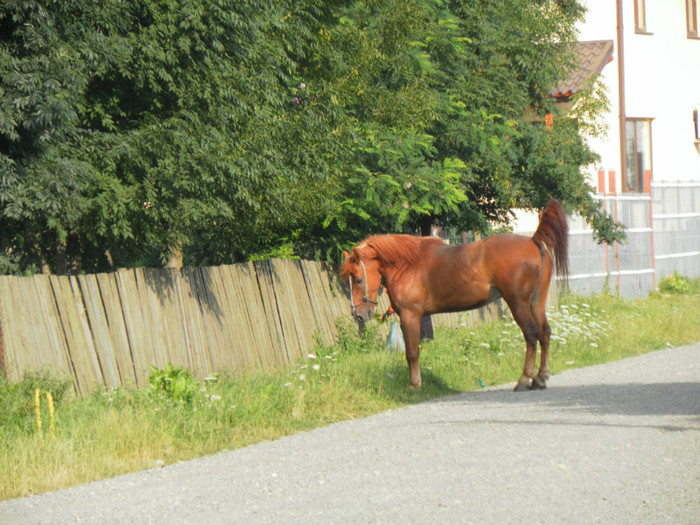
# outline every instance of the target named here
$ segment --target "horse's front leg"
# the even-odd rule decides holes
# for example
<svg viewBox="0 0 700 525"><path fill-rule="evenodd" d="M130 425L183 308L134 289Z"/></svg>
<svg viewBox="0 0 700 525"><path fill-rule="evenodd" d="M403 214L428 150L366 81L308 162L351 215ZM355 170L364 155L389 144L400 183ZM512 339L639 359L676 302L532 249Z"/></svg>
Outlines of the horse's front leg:
<svg viewBox="0 0 700 525"><path fill-rule="evenodd" d="M420 337L420 322L421 316L405 311L400 314L401 327L404 337L406 352L406 357L409 369L409 389L416 390L421 389L422 385L419 363L419 357L420 351L419 347Z"/></svg>

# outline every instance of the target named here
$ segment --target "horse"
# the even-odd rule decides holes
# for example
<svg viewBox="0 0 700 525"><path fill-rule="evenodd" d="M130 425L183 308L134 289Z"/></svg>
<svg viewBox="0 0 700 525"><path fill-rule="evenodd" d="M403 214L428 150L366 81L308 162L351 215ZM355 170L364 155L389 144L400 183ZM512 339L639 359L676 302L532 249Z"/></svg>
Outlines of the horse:
<svg viewBox="0 0 700 525"><path fill-rule="evenodd" d="M350 253L343 251L345 258L340 268L340 277L348 280L350 288L351 313L359 322L365 322L373 317L379 291L385 286L393 310L398 314L404 337L411 389L420 389L422 385L419 363L419 330L421 318L426 315L469 310L484 306L500 298L504 299L524 336L526 349L523 371L513 390L520 391L546 388L549 377L549 349L551 329L547 321L545 309L551 277L554 271L566 281L568 274L568 225L565 211L558 201L551 199L540 216L538 226L532 237L515 234L496 234L462 246L451 246L436 238L396 234L372 235L355 246ZM535 376L536 355L538 341L541 349L539 370Z"/></svg>

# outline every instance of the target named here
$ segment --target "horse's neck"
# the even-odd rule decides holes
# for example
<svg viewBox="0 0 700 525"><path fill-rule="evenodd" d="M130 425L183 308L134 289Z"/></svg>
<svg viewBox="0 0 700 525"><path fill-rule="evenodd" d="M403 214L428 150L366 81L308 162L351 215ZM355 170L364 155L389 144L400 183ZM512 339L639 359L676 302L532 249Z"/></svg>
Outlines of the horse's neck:
<svg viewBox="0 0 700 525"><path fill-rule="evenodd" d="M415 265L407 262L390 262L382 261L378 269L379 273L381 274L384 285L389 289L392 283L402 279L405 274L411 271L411 268L415 267Z"/></svg>

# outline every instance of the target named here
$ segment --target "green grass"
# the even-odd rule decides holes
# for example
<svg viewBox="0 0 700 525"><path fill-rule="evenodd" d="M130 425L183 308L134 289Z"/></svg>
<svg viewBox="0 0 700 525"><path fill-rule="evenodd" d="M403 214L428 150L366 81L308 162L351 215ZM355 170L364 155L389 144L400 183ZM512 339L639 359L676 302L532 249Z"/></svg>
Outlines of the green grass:
<svg viewBox="0 0 700 525"><path fill-rule="evenodd" d="M69 396L68 384L46 374L29 375L19 384L0 383L0 500L76 485L98 479L240 447L340 421L357 418L436 397L516 381L522 370L525 346L520 331L509 318L473 328L437 329L435 339L422 346L421 363L423 389L417 393L407 390L408 372L403 355L384 349L382 335L387 331L376 324L359 337L346 321L336 346L314 348L314 356L275 374L257 374L240 377L224 376L194 383L194 394L190 396L187 383L169 392L163 389L168 375L190 382L191 378L180 370L163 371L149 389L104 391L80 400ZM699 341L700 280L695 280L680 293L652 295L642 301L628 301L609 296L565 297L549 316L553 332L551 372L615 360L661 348ZM34 402L35 388L40 388L42 431L38 432ZM46 391L55 398L55 432L52 437ZM556 375L549 383L556 390Z"/></svg>

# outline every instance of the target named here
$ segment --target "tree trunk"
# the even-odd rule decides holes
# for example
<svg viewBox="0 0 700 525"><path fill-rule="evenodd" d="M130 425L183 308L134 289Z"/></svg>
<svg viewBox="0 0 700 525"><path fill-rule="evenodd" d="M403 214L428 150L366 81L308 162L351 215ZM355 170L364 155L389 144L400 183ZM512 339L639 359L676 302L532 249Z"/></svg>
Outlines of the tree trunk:
<svg viewBox="0 0 700 525"><path fill-rule="evenodd" d="M420 236L431 236L431 231L433 220L433 215L422 215L419 220Z"/></svg>
<svg viewBox="0 0 700 525"><path fill-rule="evenodd" d="M169 247L169 257L167 262L164 268L175 269L181 269L183 265L183 257L180 247Z"/></svg>
<svg viewBox="0 0 700 525"><path fill-rule="evenodd" d="M67 242L59 242L56 248L56 254L55 271L57 275L66 275L67 271Z"/></svg>

